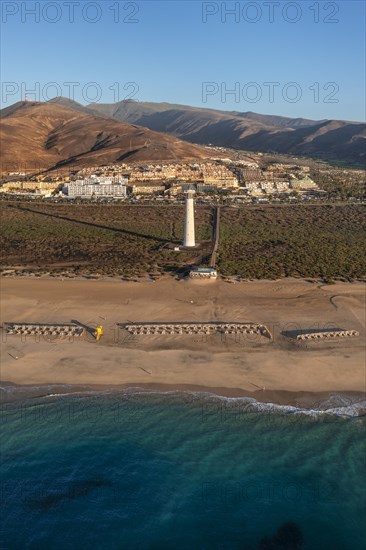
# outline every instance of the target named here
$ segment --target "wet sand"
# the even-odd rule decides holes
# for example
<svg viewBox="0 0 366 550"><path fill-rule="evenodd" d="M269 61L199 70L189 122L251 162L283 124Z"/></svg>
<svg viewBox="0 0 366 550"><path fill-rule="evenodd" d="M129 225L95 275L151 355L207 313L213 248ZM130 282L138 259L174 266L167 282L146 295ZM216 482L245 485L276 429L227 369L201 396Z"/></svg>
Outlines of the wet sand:
<svg viewBox="0 0 366 550"><path fill-rule="evenodd" d="M91 327L102 323L105 335L97 344L90 335L79 339L48 341L43 337L2 336L1 355L1 381L23 385L65 384L96 388L117 387L143 387L161 391L175 390L203 391L230 396L251 396L261 401L291 404L318 402L333 392L360 395L366 390L365 337L365 306L366 286L361 283L338 283L334 285L323 285L298 279L246 282L230 284L221 281L178 281L168 277L155 282L132 283L77 280L1 279L2 295L1 321L44 323L77 321ZM267 325L273 334L272 341L262 337L211 336L207 338L196 335L168 336L131 336L122 330L118 331L115 324L129 321L144 322L163 321L201 322L210 321L256 322ZM303 343L285 335L297 330L321 329L328 327L359 330L360 337Z"/></svg>

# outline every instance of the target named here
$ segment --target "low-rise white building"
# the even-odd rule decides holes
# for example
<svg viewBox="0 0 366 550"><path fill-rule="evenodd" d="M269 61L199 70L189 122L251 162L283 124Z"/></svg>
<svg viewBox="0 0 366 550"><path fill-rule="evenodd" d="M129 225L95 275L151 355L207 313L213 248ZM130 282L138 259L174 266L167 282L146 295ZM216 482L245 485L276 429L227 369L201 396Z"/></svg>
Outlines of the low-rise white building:
<svg viewBox="0 0 366 550"><path fill-rule="evenodd" d="M217 279L217 272L215 268L209 267L197 267L190 270L189 275L190 278L205 279Z"/></svg>

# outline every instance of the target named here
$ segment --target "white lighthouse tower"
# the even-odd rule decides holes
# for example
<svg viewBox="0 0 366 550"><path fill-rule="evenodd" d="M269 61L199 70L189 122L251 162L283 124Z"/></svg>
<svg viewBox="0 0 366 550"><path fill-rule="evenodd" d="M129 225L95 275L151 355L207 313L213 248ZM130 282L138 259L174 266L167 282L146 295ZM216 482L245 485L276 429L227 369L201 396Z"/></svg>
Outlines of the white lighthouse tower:
<svg viewBox="0 0 366 550"><path fill-rule="evenodd" d="M194 190L187 190L186 193L185 219L184 232L184 236L183 247L195 247L195 237L194 214L194 201L193 197L195 192Z"/></svg>

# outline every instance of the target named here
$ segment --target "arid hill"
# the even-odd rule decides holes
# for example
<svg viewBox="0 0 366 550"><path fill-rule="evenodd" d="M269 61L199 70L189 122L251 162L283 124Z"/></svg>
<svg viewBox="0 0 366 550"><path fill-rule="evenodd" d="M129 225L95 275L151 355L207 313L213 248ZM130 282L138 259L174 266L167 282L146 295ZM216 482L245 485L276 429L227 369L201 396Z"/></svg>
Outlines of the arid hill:
<svg viewBox="0 0 366 550"><path fill-rule="evenodd" d="M366 160L365 124L336 120L325 120L317 121L298 118L293 119L279 116L257 114L252 112L232 112L163 103L147 103L128 100L113 104L91 104L87 107L93 112L122 121L140 125L161 132L165 132L193 143L214 145L254 151L281 153L312 157L330 161L339 161L354 164L364 164Z"/></svg>
<svg viewBox="0 0 366 550"><path fill-rule="evenodd" d="M1 143L1 173L27 168L29 170L41 170L65 167L80 167L107 164L120 161L139 161L201 159L210 155L205 148L193 145L171 136L158 133L142 127L121 122L91 113L84 108L71 107L58 103L20 102L1 111L0 137Z"/></svg>

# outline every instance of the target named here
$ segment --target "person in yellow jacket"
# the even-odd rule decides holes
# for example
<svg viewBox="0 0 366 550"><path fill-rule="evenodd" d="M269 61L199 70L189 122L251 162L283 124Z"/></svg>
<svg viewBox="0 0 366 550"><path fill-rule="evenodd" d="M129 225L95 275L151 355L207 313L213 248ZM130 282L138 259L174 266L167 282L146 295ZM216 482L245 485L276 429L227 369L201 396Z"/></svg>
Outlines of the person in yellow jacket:
<svg viewBox="0 0 366 550"><path fill-rule="evenodd" d="M101 337L103 334L103 327L101 326L97 326L96 330L94 334L96 341L99 341Z"/></svg>

